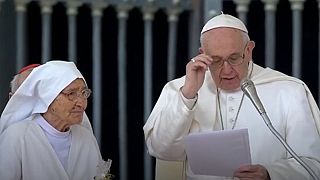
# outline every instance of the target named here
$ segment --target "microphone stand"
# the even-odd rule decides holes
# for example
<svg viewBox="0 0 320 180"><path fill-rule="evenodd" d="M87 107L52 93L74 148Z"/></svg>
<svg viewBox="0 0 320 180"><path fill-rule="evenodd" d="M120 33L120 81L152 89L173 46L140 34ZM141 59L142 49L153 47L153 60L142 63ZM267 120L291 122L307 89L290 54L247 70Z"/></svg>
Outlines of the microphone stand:
<svg viewBox="0 0 320 180"><path fill-rule="evenodd" d="M245 80L241 82L241 87L242 91L246 94L253 104L259 113L270 130L282 144L286 149L298 163L304 167L312 177L315 180L320 180L312 169L297 155L285 141L283 138L276 130L273 126L268 116L267 115L262 103L261 102L258 96L253 82L249 79L245 79Z"/></svg>
<svg viewBox="0 0 320 180"><path fill-rule="evenodd" d="M260 113L265 123L273 134L277 137L277 139L281 142L288 152L292 155L294 159L300 163L308 172L312 177L315 180L320 180L312 169L297 155L285 141L281 135L276 131L271 122L269 118L266 113L267 112L264 112Z"/></svg>

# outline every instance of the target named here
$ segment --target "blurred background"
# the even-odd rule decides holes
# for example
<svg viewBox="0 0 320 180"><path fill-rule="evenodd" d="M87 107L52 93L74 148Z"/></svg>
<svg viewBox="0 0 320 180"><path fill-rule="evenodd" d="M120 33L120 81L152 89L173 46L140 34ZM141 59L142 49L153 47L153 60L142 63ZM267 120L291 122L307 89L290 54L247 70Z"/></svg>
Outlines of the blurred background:
<svg viewBox="0 0 320 180"><path fill-rule="evenodd" d="M257 43L253 53L254 62L264 67L270 67L303 80L309 87L317 102L319 102L318 88L320 79L319 48L319 13L320 1L314 0L0 0L0 107L1 113L8 99L9 83L12 78L21 67L33 63L44 63L51 60L62 60L75 62L93 91L93 95L89 99L89 105L86 111L90 119L104 159L112 159L111 173L116 175L116 179L126 180L132 178L144 180L154 179L154 172L155 160L147 154L144 142L143 126L165 83L170 80L185 75L185 64L198 53L200 31L205 22L210 18L221 13L230 14L238 17L246 23L251 39Z"/></svg>

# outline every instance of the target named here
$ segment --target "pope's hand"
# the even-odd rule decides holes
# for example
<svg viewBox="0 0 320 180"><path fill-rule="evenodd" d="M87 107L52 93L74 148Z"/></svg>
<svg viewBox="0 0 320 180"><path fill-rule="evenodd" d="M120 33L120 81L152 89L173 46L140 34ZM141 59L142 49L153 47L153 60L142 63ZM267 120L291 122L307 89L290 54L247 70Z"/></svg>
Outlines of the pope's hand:
<svg viewBox="0 0 320 180"><path fill-rule="evenodd" d="M246 166L242 166L234 172L234 177L237 177L237 179L244 180L270 180L270 178L269 174L267 170L264 166L260 165L244 165Z"/></svg>
<svg viewBox="0 0 320 180"><path fill-rule="evenodd" d="M208 56L204 54L199 54L199 55L191 59L186 66L186 76L184 85L181 90L185 98L190 99L194 98L201 87L204 81L205 75L205 73L209 66L212 62L212 59Z"/></svg>

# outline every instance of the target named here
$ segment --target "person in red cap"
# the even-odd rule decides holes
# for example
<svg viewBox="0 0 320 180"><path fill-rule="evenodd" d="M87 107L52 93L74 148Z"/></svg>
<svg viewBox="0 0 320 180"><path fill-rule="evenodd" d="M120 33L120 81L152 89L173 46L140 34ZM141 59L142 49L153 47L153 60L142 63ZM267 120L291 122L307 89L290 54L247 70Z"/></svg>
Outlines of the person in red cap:
<svg viewBox="0 0 320 180"><path fill-rule="evenodd" d="M28 65L19 70L17 74L15 75L10 83L10 87L9 98L11 98L11 97L16 91L27 77L35 67L37 67L41 64L31 64L29 65Z"/></svg>

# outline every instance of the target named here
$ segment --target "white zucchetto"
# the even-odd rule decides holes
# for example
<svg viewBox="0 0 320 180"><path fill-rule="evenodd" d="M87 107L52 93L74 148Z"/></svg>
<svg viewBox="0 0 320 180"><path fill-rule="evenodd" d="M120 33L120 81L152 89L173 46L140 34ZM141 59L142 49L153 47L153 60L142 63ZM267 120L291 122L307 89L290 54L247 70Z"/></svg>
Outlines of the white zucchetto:
<svg viewBox="0 0 320 180"><path fill-rule="evenodd" d="M246 33L248 33L248 31L246 27L243 22L239 19L231 15L225 14L222 13L222 14L216 16L210 19L204 26L201 32L202 35L205 32L215 28L220 28L225 27L238 29Z"/></svg>

